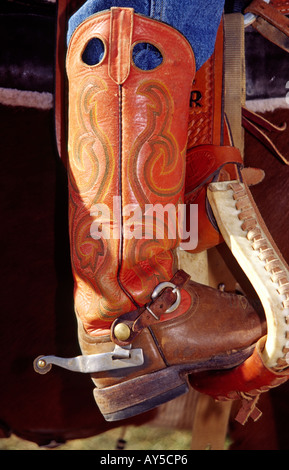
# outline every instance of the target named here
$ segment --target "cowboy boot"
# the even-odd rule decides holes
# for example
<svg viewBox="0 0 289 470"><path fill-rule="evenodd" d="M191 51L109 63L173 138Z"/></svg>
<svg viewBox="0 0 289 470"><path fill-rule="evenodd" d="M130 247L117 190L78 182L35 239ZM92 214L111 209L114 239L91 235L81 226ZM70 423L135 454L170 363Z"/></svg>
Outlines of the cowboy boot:
<svg viewBox="0 0 289 470"><path fill-rule="evenodd" d="M75 281L75 309L79 326L79 340L83 355L71 361L67 367L91 373L95 386L95 400L106 420L119 420L144 412L188 391L187 375L195 371L230 368L240 363L250 355L255 343L264 333L263 311L257 312L243 296L222 292L189 280L189 276L178 268L177 248L182 238L175 229L184 198L185 163L188 126L188 105L195 72L195 62L192 48L183 35L167 24L136 14L129 8L114 8L88 18L77 27L69 43L67 58L67 70L69 85L69 160L68 164L70 208L69 212L72 267ZM36 365L39 372L49 363L64 363L43 357ZM143 71L137 58L149 52L149 59Z"/></svg>

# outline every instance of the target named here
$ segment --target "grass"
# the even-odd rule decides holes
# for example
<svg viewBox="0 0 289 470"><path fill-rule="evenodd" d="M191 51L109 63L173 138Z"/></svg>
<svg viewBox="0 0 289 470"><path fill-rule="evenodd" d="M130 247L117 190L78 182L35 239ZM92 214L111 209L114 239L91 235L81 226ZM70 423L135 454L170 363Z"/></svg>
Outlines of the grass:
<svg viewBox="0 0 289 470"><path fill-rule="evenodd" d="M146 426L136 427L132 426L125 429L124 438L126 442L125 450L190 450L191 446L191 431L170 429ZM78 439L70 441L53 449L57 450L115 450L119 438L123 436L124 428L117 428L108 431L100 435L84 439ZM0 450L44 450L36 444L19 438L13 435L10 438L0 439Z"/></svg>

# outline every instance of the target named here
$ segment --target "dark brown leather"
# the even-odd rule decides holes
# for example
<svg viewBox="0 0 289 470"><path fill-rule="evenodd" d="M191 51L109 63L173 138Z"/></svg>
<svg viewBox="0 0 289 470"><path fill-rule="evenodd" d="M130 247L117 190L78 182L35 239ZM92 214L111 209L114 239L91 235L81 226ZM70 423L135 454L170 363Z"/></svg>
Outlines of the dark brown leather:
<svg viewBox="0 0 289 470"><path fill-rule="evenodd" d="M274 44L289 53L289 19L284 15L288 14L288 2L284 1L266 3L262 0L255 0L245 9L245 13L251 13L257 16L251 25L263 36Z"/></svg>
<svg viewBox="0 0 289 470"><path fill-rule="evenodd" d="M55 68L55 89L54 94L55 116L55 129L57 150L62 161L65 166L67 165L68 154L67 147L67 136L68 132L67 113L67 105L68 101L67 94L67 79L65 71L66 43L66 38L67 26L69 19L78 8L83 4L83 0L57 0L57 21L56 28L57 32L56 39Z"/></svg>
<svg viewBox="0 0 289 470"><path fill-rule="evenodd" d="M155 300L153 300L146 306L119 316L113 323L111 327L111 337L112 341L121 346L131 344L143 329L160 321L168 318L168 314L166 314L166 310L173 305L176 300L176 295L173 291L173 287L166 287ZM178 270L170 281L173 284L179 289L185 287L191 277L182 270ZM122 341L117 338L114 332L115 328L118 324L124 324L128 326L131 332L129 337L126 341Z"/></svg>
<svg viewBox="0 0 289 470"><path fill-rule="evenodd" d="M284 15L275 7L267 3L263 0L253 0L245 10L245 14L249 12L261 17L287 35L289 34L289 19Z"/></svg>
<svg viewBox="0 0 289 470"><path fill-rule="evenodd" d="M268 148L272 154L282 161L287 165L289 165L289 156L285 153L280 151L277 146L274 142L274 136L275 136L285 131L287 127L286 123L283 123L279 126L275 125L263 117L243 107L242 110L242 123L243 127L261 142Z"/></svg>
<svg viewBox="0 0 289 470"><path fill-rule="evenodd" d="M142 348L144 353L145 361L144 365L131 369L98 373L92 376L97 387L102 388L128 381L133 378L172 366L181 366L187 373L200 369L219 368L228 367L234 359L234 353L255 343L267 331L262 309L258 312L251 306L246 298L241 295L223 292L189 280L187 287L182 290L182 298L186 295L189 300L186 311L178 317L156 323L145 329L135 339L132 344L133 348ZM81 347L84 354L93 354L106 352L114 350L114 345L109 335L94 338L90 335L86 334L81 324L79 330L79 338Z"/></svg>

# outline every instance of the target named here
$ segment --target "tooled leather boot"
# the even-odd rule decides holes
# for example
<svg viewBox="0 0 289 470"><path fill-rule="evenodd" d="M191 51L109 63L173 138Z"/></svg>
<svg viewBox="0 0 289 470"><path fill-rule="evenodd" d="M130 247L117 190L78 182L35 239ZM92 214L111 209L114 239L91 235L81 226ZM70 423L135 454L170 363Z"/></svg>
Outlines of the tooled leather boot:
<svg viewBox="0 0 289 470"><path fill-rule="evenodd" d="M90 372L96 386L94 393L96 402L106 420L119 420L144 412L188 391L187 375L195 371L227 369L242 362L251 352L255 343L264 333L263 313L255 310L245 297L224 292L190 281L189 276L179 268L176 249L182 240L176 228L180 207L183 203L188 125L188 106L195 69L194 55L190 45L181 33L166 24L136 14L130 8L113 8L90 17L78 26L70 41L67 57L67 70L69 85L69 212L72 267L75 281L75 308L79 326L79 340L83 355L74 359L68 368ZM145 70L141 69L138 57L150 51ZM46 358L37 362L38 370L50 361Z"/></svg>

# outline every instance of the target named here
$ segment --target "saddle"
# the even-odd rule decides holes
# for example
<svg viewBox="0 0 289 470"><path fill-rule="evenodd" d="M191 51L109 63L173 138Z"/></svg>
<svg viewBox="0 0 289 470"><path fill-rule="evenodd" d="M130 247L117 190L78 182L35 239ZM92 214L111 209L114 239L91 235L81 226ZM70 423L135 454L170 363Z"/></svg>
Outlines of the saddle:
<svg viewBox="0 0 289 470"><path fill-rule="evenodd" d="M232 130L232 116L228 120L228 114L223 107L225 88L228 94L228 88L222 80L223 60L222 56L224 40L222 22L218 30L215 51L205 63L196 72L192 86L188 93L189 117L188 142L186 156L186 178L184 196L187 207L194 204L199 208L198 213L199 238L197 244L189 249L193 254L219 244L227 243L246 275L253 273L257 291L262 299L264 273L255 270L260 260L256 258L252 266L247 266L247 260L251 258L252 251L261 254L261 262L266 265L265 272L274 276L274 282L279 284L279 292L273 297L271 281L266 284L270 297L275 299L274 306L280 303L280 296L286 300L287 267L264 225L250 194L249 186L261 181L264 176L263 171L244 168L242 148L237 142L241 142L236 136L240 130L242 121L247 130L257 136L286 164L287 159L277 148L267 134L272 132L285 133L285 126L275 127L255 114L243 108L243 120L239 109L237 129ZM263 299L264 308L269 326L276 321L277 329L269 329L267 338L264 331L259 330L250 341L250 346L245 355L236 359L237 364L229 364L235 368L230 371L198 373L194 370L189 380L194 388L219 399L234 399L245 398L246 413L238 416L243 423L251 409L251 405L255 405L260 390L264 391L287 380L286 369L287 365L284 338L286 331L283 320L286 304L276 311L268 311L266 303ZM64 122L67 106L67 89L66 76L61 66L56 75L56 121L58 148L63 161L67 168L67 129ZM58 6L58 64L64 64L65 46L65 27L69 18L82 7L83 1L60 2ZM277 8L278 16L274 8L274 18L269 20L270 14L254 2L254 6L252 27L267 24L272 31L272 25L282 32L286 31L285 8L279 1ZM122 334L127 332L126 326L134 325L133 334L147 328L147 324L143 321L148 313L150 319L154 318L150 313L138 310L135 316L118 321L113 325L122 324ZM169 285L168 294L170 305L174 304L178 296ZM46 377L37 377L38 387L41 382L45 388L53 374ZM212 305L217 295L219 304L224 301L224 296L211 291ZM36 368L43 373L43 363L48 358L36 360ZM86 333L80 324L80 341L87 340ZM62 430L55 434L65 439L72 435ZM241 224L245 224L243 229L234 232L236 219ZM241 240L241 245L231 245L231 238ZM227 222L227 213L236 213L235 218ZM150 330L161 336L158 328L153 324ZM50 436L51 432L37 438L41 442ZM98 432L93 422L88 433ZM109 425L101 422L102 429L108 429ZM240 305L242 310L245 301L242 295ZM172 276L169 280L176 286L172 271ZM117 341L130 342L131 337ZM96 419L101 419L96 408ZM107 348L108 341L100 347ZM202 298L203 303L208 292L204 290L206 294ZM225 215L221 209L226 206ZM258 417L258 411L251 416ZM72 388L76 383L71 379ZM118 360L128 360L119 356ZM22 434L31 438L32 434ZM256 340L260 341L254 349ZM186 238L182 247L186 247ZM61 373L55 373L59 379ZM236 106L240 108L240 100ZM238 209L233 205L238 203ZM157 306L153 305L152 312ZM264 258L267 254L271 258Z"/></svg>
<svg viewBox="0 0 289 470"><path fill-rule="evenodd" d="M179 378L185 369L188 373L190 386L219 400L246 399L238 418L244 423L250 413L256 419L259 415L255 408L256 398L261 393L288 380L287 320L289 273L288 267L272 238L250 192L250 186L259 183L265 177L262 169L244 168L241 125L258 137L287 164L286 159L261 129L285 132L285 126L276 127L244 108L244 88L233 106L226 78L235 71L224 65L224 54L228 57L228 36L234 32L228 27L224 40L224 20L219 24L213 54L196 72L196 59L185 41L172 29L145 18L130 10L113 8L108 12L99 12L86 18L76 27L69 40L67 69L70 94L65 100L63 73L58 73L56 83L56 124L59 152L70 174L72 256L76 286L76 307L79 324L79 339L85 360L108 354L124 361L123 368L129 367L127 348L139 355L131 365L138 374L112 373L87 367L96 386L95 399L107 420L118 420L146 411L184 392L186 388ZM120 155L128 171L130 188L121 172L122 189L128 204L155 203L171 191L171 186L157 184L167 173L158 167L159 155L153 160L151 155L143 150L154 134L145 133L144 124L134 122L133 110L139 106L141 117L153 106L146 101L134 100L138 94L155 101L149 123L170 109L167 115L168 129L161 122L155 146L160 145L160 140L172 135L176 150L172 154L179 158L174 197L163 199L167 204L183 201L188 212L193 203L198 207L198 241L187 249L192 253L201 252L225 242L257 292L266 320L266 332L258 308L248 311L248 299L230 294L222 308L226 315L220 324L228 329L228 334L240 329L236 322L238 315L244 331L251 321L254 326L247 330L253 334L238 345L236 337L207 354L190 353L188 361L184 359L184 346L177 352L165 345L175 340L169 334L181 317L191 317L195 297L204 305L208 295L214 305L222 305L221 295L189 281L175 282L175 276L186 279L185 273L176 269L175 245L167 242L155 248L149 245L143 257L138 254L142 251L128 243L122 245L122 258L119 266L119 244L91 247L88 241L88 230L91 220L82 218L95 201L110 206L110 194L118 195L119 183L111 168L113 160L108 154L110 147ZM170 103L165 92L178 81L171 70L167 72L172 81L157 89L153 79L144 88L134 68L129 65L131 46L144 42L143 29L150 31L152 44L156 41L155 29L163 28L173 55L177 42L190 64L182 78L183 98L174 89ZM272 25L278 31L276 43L286 34L287 21L284 13L255 0L244 13L253 15L253 27L268 37L272 32ZM108 109L117 111L111 114L112 126L93 129L102 143L106 140L107 175L110 179L111 194L101 192L103 177L93 187L96 170L89 161L91 152L100 151L90 139L92 123L103 122ZM76 62L88 43L93 37L105 39L102 59L86 68ZM45 374L52 363L71 368L70 364L49 355L35 360L35 371ZM114 272L110 277L104 277L108 271L101 272L94 250L113 254L108 265ZM99 71L99 82L92 77L92 66L108 66L108 74L114 85L107 85L105 72ZM116 139L120 109L123 118L135 124L121 129L123 140ZM163 318L162 310L155 310L155 303L161 290L160 305L165 305L165 314L172 305L174 314ZM141 157L134 168L126 151L135 148ZM224 352L237 349L236 363L224 361ZM75 12L80 5L72 2L68 5L60 5L60 13L67 14L70 8ZM67 100L70 111L66 130L63 120L64 105ZM144 384L159 384L148 396L142 392ZM108 91L107 102L96 100L95 93ZM85 153L76 153L81 141L86 143ZM236 301L241 303L238 312L228 306ZM134 387L137 392L127 404L126 398ZM234 108L230 121L225 103ZM172 376L176 385L174 389L166 387ZM197 314L204 319L211 305ZM81 80L87 80L86 88L79 91ZM122 110L125 102L129 103L127 117ZM144 278L153 282L143 290ZM186 148L184 144L185 128L183 120L187 123ZM194 332L199 327L195 324L190 334L195 342ZM121 87L125 84L133 90L132 94ZM190 105L185 112L184 96ZM163 302L163 295L170 298L169 304ZM186 239L182 239L181 248L186 249ZM99 302L90 307L95 295ZM70 155L65 146L68 136ZM119 45L121 56L113 49ZM178 131L174 129L174 121L179 123ZM183 187L177 186L185 175ZM102 110L95 121L97 101L97 110ZM180 329L176 337L184 337ZM78 363L75 370L84 370ZM233 121L237 109L237 124ZM148 178L145 184L142 178L143 174ZM94 284L98 272L101 278ZM138 196L131 199L131 191ZM184 344L189 351L192 344ZM148 355L145 344L150 344ZM158 175L152 183L149 178ZM106 336L100 339L102 329ZM216 359L213 365L208 357ZM117 345L125 350L113 349ZM120 398L116 406L115 395Z"/></svg>
<svg viewBox="0 0 289 470"><path fill-rule="evenodd" d="M191 377L191 383L198 390L220 400L241 399L242 404L236 418L244 425L250 415L257 420L262 413L255 407L260 394L287 381L288 377L287 346L287 310L288 266L273 239L257 207L248 186L262 181L262 176L255 168L253 174L250 169L243 168L235 181L227 182L228 177L218 183L212 182L206 186L206 198L208 198L210 210L207 215L213 214L217 234L223 238L257 293L263 305L267 321L267 335L260 339L252 356L237 368L225 373L215 373L205 376ZM261 1L253 1L245 11L245 18L257 31L283 49L287 51L285 37L288 32L288 22L284 5L270 5ZM270 138L270 132L283 133L286 129L286 124L276 126L247 109L241 99L239 105L243 127L267 147L274 156L283 164L288 165L287 155L279 151Z"/></svg>

